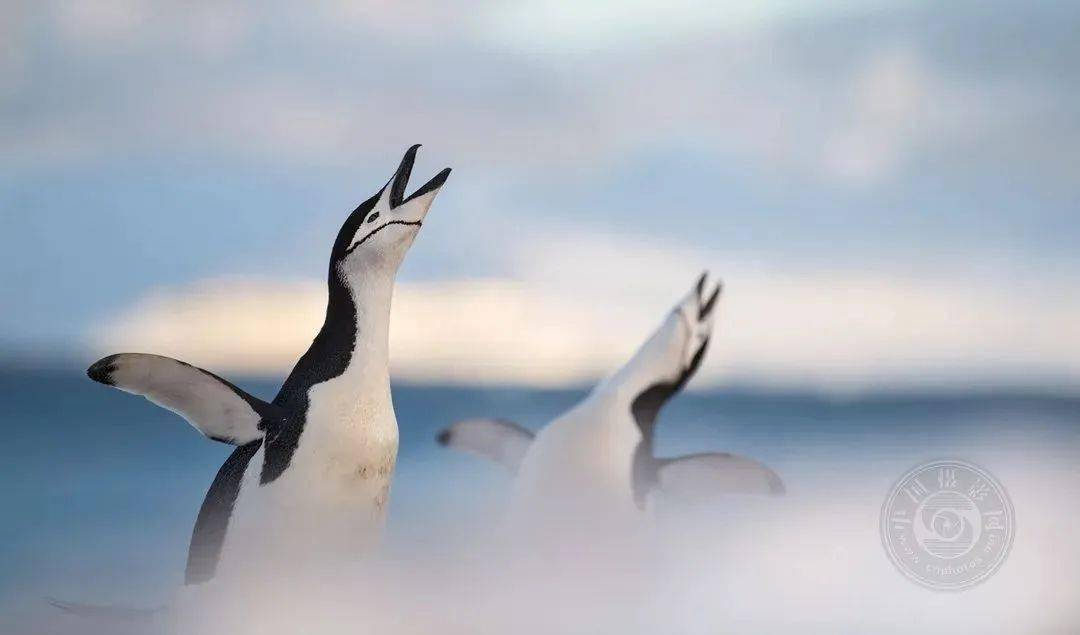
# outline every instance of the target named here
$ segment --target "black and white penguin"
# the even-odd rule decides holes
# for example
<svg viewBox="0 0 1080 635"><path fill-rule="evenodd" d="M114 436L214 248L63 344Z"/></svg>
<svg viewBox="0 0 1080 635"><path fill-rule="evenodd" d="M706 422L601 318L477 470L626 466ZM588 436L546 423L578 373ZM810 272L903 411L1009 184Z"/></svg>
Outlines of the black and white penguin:
<svg viewBox="0 0 1080 635"><path fill-rule="evenodd" d="M721 285L705 295L706 275L702 275L694 287L624 366L593 389L582 401L535 433L519 425L502 419L470 419L457 422L437 434L439 444L492 459L516 474L511 514L540 518L572 518L585 510L589 513L634 514L646 509L651 494L660 492L682 499L701 500L720 494L780 495L785 490L781 480L773 471L755 460L725 453L705 453L658 459L653 452L655 426L661 408L688 383L703 361L709 342Z"/></svg>
<svg viewBox="0 0 1080 635"><path fill-rule="evenodd" d="M348 215L333 246L329 264L327 309L324 324L271 403L264 402L212 373L173 359L149 354L117 354L103 358L88 369L90 379L144 397L182 416L206 437L238 446L219 470L200 509L191 541L185 579L188 585L200 584L230 571L245 572L253 561L271 561L270 566L297 566L311 556L362 552L364 545L377 539L383 523L398 447L398 429L391 397L388 366L388 334L390 307L396 273L415 238L434 199L450 173L448 167L406 198L405 191L419 145L409 148L389 183Z"/></svg>

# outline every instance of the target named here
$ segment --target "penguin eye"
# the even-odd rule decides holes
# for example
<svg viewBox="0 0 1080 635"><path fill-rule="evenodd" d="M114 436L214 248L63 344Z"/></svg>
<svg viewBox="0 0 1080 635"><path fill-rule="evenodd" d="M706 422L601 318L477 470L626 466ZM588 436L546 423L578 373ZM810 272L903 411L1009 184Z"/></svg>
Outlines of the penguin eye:
<svg viewBox="0 0 1080 635"><path fill-rule="evenodd" d="M370 223L374 221L378 218L380 214L379 212L375 212L368 217L366 222Z"/></svg>

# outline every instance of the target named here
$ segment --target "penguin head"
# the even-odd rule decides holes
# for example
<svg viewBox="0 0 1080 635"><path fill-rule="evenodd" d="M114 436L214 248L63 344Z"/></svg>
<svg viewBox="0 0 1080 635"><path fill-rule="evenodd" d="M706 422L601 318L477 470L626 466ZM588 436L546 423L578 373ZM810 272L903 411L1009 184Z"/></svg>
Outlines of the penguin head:
<svg viewBox="0 0 1080 635"><path fill-rule="evenodd" d="M718 281L707 293L706 284L707 274L702 274L688 295L679 302L639 350L631 364L639 378L649 383L669 385L676 391L681 389L698 369L704 357L711 336L716 307L722 287Z"/></svg>
<svg viewBox="0 0 1080 635"><path fill-rule="evenodd" d="M406 198L405 192L419 145L418 143L407 150L397 170L382 189L355 209L346 220L338 234L331 255L331 272L347 279L381 273L395 273L416 236L435 197L451 172L450 168L446 168Z"/></svg>
<svg viewBox="0 0 1080 635"><path fill-rule="evenodd" d="M674 322L679 323L679 328L664 328L664 332L670 333L666 348L679 356L680 380L684 383L699 367L711 337L716 305L723 287L721 282L717 281L707 293L706 284L708 277L707 272L701 274L692 290L675 308L665 322L665 327Z"/></svg>
<svg viewBox="0 0 1080 635"><path fill-rule="evenodd" d="M615 383L620 386L623 394L632 394L631 412L646 438L650 438L659 411L668 400L683 389L701 365L708 347L716 306L722 288L719 282L706 294L706 274L702 274L692 290L670 313L629 363L614 376Z"/></svg>

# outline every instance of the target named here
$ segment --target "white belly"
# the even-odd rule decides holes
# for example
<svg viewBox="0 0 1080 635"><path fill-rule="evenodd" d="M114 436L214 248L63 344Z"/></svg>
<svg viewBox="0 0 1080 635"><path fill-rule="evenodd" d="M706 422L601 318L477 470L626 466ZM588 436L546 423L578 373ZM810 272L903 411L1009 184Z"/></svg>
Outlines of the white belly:
<svg viewBox="0 0 1080 635"><path fill-rule="evenodd" d="M313 388L305 426L288 468L273 483L259 485L264 450L256 452L244 476L230 522L218 568L218 577L239 573L248 574L254 561L272 565L284 563L290 568L311 567L362 557L378 542L385 518L398 446L398 429L388 391L383 399L355 399L355 391L335 390L338 379Z"/></svg>

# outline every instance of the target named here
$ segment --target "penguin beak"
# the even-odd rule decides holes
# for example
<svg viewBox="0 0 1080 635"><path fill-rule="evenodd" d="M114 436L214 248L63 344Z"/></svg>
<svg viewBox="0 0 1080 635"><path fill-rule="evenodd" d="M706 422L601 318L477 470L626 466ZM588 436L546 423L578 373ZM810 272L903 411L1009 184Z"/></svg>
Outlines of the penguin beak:
<svg viewBox="0 0 1080 635"><path fill-rule="evenodd" d="M422 219L438 191L445 182L451 172L451 168L445 168L411 195L405 198L406 189L420 144L415 144L407 150L397 170L389 183L389 193L388 202L391 210L410 204L420 206Z"/></svg>
<svg viewBox="0 0 1080 635"><path fill-rule="evenodd" d="M694 365L694 359L703 352L711 334L714 313L722 288L722 283L718 280L711 285L707 284L709 274L705 271L697 280L692 290L676 307L675 314L683 323L687 339L683 347L683 367L688 368Z"/></svg>

